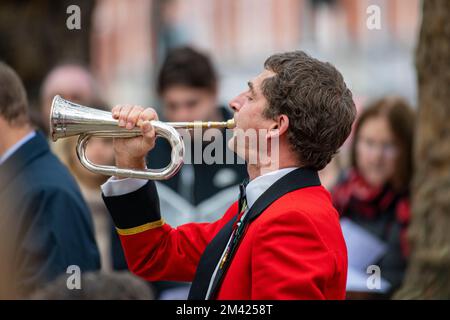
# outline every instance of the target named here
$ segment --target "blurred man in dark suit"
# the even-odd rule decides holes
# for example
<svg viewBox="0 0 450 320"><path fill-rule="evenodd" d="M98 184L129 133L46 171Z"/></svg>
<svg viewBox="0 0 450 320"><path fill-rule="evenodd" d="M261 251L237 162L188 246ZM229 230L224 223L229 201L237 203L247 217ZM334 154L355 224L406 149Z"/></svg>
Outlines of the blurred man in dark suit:
<svg viewBox="0 0 450 320"><path fill-rule="evenodd" d="M8 66L0 62L0 232L8 231L11 248L8 252L0 252L0 259L7 259L17 272L17 288L22 294L26 294L60 274L66 272L69 265L76 265L83 271L100 269L99 254L93 233L92 222L89 211L74 180L67 170L51 152L43 134L34 130L30 124L28 102L22 82L14 71Z"/></svg>

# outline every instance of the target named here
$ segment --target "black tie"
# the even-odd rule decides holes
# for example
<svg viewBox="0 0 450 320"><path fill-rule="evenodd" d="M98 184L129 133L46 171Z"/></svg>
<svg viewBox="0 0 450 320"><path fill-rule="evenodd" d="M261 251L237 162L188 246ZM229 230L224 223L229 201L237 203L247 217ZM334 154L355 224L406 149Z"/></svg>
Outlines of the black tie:
<svg viewBox="0 0 450 320"><path fill-rule="evenodd" d="M207 299L212 299L216 293L220 285L224 275L231 262L234 255L238 247L244 233L248 220L249 220L247 216L243 217L243 216L247 210L246 187L249 181L244 181L240 186L239 209L239 213L232 230L231 239L225 249L225 253L219 262L219 264L211 289L210 293Z"/></svg>
<svg viewBox="0 0 450 320"><path fill-rule="evenodd" d="M189 300L201 300L205 299L213 275L217 265L223 254L230 239L233 229L233 225L236 221L238 213L227 223L223 227L210 242L206 247L200 259L189 294ZM249 209L245 216L247 227L265 211L271 204L284 195L295 190L312 186L320 186L320 180L316 170L304 167L297 169L289 173L277 181L263 193ZM211 291L208 298L214 299L220 287L220 282Z"/></svg>

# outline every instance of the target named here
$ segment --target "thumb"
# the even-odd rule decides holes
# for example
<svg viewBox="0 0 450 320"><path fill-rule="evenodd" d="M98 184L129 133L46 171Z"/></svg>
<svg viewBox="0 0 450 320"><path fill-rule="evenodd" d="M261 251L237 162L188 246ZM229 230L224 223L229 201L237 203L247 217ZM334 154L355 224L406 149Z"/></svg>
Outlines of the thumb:
<svg viewBox="0 0 450 320"><path fill-rule="evenodd" d="M154 147L156 138L156 133L154 127L151 125L150 121L144 121L141 127L142 131L143 138L143 142L148 149L152 149Z"/></svg>

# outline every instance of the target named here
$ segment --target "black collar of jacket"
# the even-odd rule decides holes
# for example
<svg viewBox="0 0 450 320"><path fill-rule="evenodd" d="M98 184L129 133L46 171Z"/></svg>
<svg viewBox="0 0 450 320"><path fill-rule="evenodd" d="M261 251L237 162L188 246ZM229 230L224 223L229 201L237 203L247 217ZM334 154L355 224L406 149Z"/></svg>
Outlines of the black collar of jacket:
<svg viewBox="0 0 450 320"><path fill-rule="evenodd" d="M255 202L248 212L250 223L263 213L266 208L279 198L288 193L302 188L321 185L317 171L309 168L298 168L287 174L278 180L263 193ZM233 224L237 217L237 215L222 228L208 245L203 253L197 268L195 276L189 294L189 300L201 300L205 299L209 284L217 264L223 252L231 234ZM214 294L220 286L220 281L216 288L212 288L211 295L214 298Z"/></svg>
<svg viewBox="0 0 450 320"><path fill-rule="evenodd" d="M41 132L36 132L35 136L24 144L11 155L4 163L0 165L0 192L8 185L11 180L15 177L29 164L36 158L50 151L48 144L45 138Z"/></svg>

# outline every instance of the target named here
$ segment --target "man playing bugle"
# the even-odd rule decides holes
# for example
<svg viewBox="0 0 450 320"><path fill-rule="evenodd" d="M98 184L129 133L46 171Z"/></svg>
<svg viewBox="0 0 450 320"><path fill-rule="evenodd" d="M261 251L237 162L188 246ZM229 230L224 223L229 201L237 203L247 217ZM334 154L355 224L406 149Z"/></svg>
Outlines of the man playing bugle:
<svg viewBox="0 0 450 320"><path fill-rule="evenodd" d="M300 51L272 55L265 62L263 72L248 82L248 88L229 103L234 112L236 127L228 146L246 161L250 182L242 184L240 198L224 214L222 218L212 223L190 223L174 228L164 222L159 211L158 196L153 181L125 178L112 178L102 186L104 199L116 226L130 270L149 281L163 280L192 281L189 299L345 299L347 267L347 254L337 212L332 205L329 193L321 186L317 171L325 167L349 135L356 113L352 95L339 72L330 64L319 61ZM155 132L149 121L159 119L153 109L136 106L115 106L112 117L119 120L119 126L131 129L139 125L143 135L135 138L116 138L114 142L117 166L122 168L145 169L145 156L155 143Z"/></svg>

